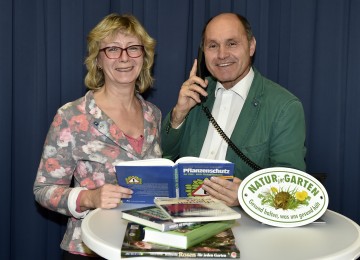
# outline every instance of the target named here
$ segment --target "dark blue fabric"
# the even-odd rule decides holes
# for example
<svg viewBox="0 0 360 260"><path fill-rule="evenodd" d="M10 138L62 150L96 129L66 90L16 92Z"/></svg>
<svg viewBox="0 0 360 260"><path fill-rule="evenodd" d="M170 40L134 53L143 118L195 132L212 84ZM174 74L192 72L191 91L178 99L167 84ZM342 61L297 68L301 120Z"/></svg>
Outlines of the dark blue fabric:
<svg viewBox="0 0 360 260"><path fill-rule="evenodd" d="M234 11L246 16L252 25L257 42L255 64L262 74L286 87L303 101L307 122L308 172L328 172L326 184L330 200L330 208L360 223L360 115L359 101L360 93L360 1L342 0L329 0L307 1L285 0L274 1L268 0L151 0L85 0L81 1L65 0L1 0L0 5L0 32L2 36L0 43L0 79L2 92L0 96L1 136L2 187L0 191L1 205L0 259L60 259L61 253L59 246L65 226L65 217L39 207L34 201L32 189L46 133L58 107L83 95L86 90L83 83L85 74L86 36L92 27L104 16L112 12L131 13L138 17L148 31L157 41L154 75L156 80L153 90L145 94L148 100L158 105L165 115L176 102L179 88L188 75L197 51L203 26L209 18L221 12Z"/></svg>

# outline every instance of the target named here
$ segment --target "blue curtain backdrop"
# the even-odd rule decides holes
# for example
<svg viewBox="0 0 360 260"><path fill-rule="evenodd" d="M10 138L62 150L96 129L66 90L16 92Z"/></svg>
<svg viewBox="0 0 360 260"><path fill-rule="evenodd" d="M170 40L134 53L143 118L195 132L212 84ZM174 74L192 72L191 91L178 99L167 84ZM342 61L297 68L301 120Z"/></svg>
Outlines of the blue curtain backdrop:
<svg viewBox="0 0 360 260"><path fill-rule="evenodd" d="M65 220L62 216L43 209L35 203L32 190L45 136L57 108L67 102L77 99L85 93L83 79L85 74L84 59L86 52L86 34L103 17L111 12L132 13L138 18L157 41L157 47L154 74L156 81L153 90L147 94L147 99L158 105L165 115L175 103L179 88L188 75L199 44L201 31L205 22L211 17L221 12L237 12L247 17L252 24L257 43L257 50L254 64L264 75L286 87L301 99L305 108L307 124L307 163L309 172L328 172L326 184L330 200L329 208L339 212L360 224L360 110L359 106L360 88L360 0L315 0L311 1L289 0L138 0L1 0L0 5L0 79L1 89L0 102L1 120L5 125L0 129L1 143L2 187L0 191L1 208L0 259L60 259L59 244L64 231Z"/></svg>

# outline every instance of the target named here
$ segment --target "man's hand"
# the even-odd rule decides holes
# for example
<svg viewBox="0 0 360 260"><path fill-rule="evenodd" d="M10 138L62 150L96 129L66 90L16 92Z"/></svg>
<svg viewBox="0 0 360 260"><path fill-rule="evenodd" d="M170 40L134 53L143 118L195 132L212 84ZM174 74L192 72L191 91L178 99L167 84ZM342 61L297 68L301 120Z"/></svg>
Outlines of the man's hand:
<svg viewBox="0 0 360 260"><path fill-rule="evenodd" d="M215 198L225 202L226 205L231 206L235 206L239 205L238 196L238 191L241 181L239 178L235 177L234 178L232 182L218 177L211 177L211 179L209 180L204 180L204 182L202 186L205 191L211 196Z"/></svg>
<svg viewBox="0 0 360 260"><path fill-rule="evenodd" d="M188 79L183 84L180 90L177 103L174 108L171 116L172 120L171 124L174 129L181 124L192 107L201 102L200 95L204 96L208 95L204 88L206 88L208 83L206 79L204 82L204 80L196 76L197 65L197 61L195 60Z"/></svg>

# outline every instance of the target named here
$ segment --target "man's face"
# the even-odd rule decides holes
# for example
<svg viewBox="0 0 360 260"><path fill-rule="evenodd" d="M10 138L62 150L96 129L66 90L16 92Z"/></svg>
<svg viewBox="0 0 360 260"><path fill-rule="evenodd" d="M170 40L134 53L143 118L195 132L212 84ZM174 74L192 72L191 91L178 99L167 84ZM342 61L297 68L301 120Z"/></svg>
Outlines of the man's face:
<svg viewBox="0 0 360 260"><path fill-rule="evenodd" d="M204 36L204 49L206 65L210 73L227 89L232 87L244 77L249 72L251 65L251 58L255 52L256 42L254 38L249 42L247 36L244 26L234 14L223 14L214 18L207 26Z"/></svg>

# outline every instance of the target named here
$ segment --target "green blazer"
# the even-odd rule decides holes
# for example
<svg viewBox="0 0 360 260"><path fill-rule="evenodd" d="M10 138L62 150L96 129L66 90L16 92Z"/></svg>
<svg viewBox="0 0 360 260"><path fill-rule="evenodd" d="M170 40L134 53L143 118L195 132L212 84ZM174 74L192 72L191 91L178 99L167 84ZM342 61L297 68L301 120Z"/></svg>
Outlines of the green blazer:
<svg viewBox="0 0 360 260"><path fill-rule="evenodd" d="M275 167L288 167L306 171L305 158L306 151L305 144L305 120L303 108L299 99L284 88L264 77L254 68L255 75L246 100L238 119L233 132L230 138L237 147L249 158L262 168ZM161 132L163 157L174 160L178 157L189 156L199 156L204 142L209 125L209 121L199 104L191 110L182 126L178 129L171 128L170 123L171 111L163 120ZM227 149L226 160L230 161L235 163L235 176L243 179L254 171L246 163L241 160L231 148ZM209 82L207 89L208 93L208 97L204 104L211 112L215 99L215 95L216 81L212 78L208 78Z"/></svg>

